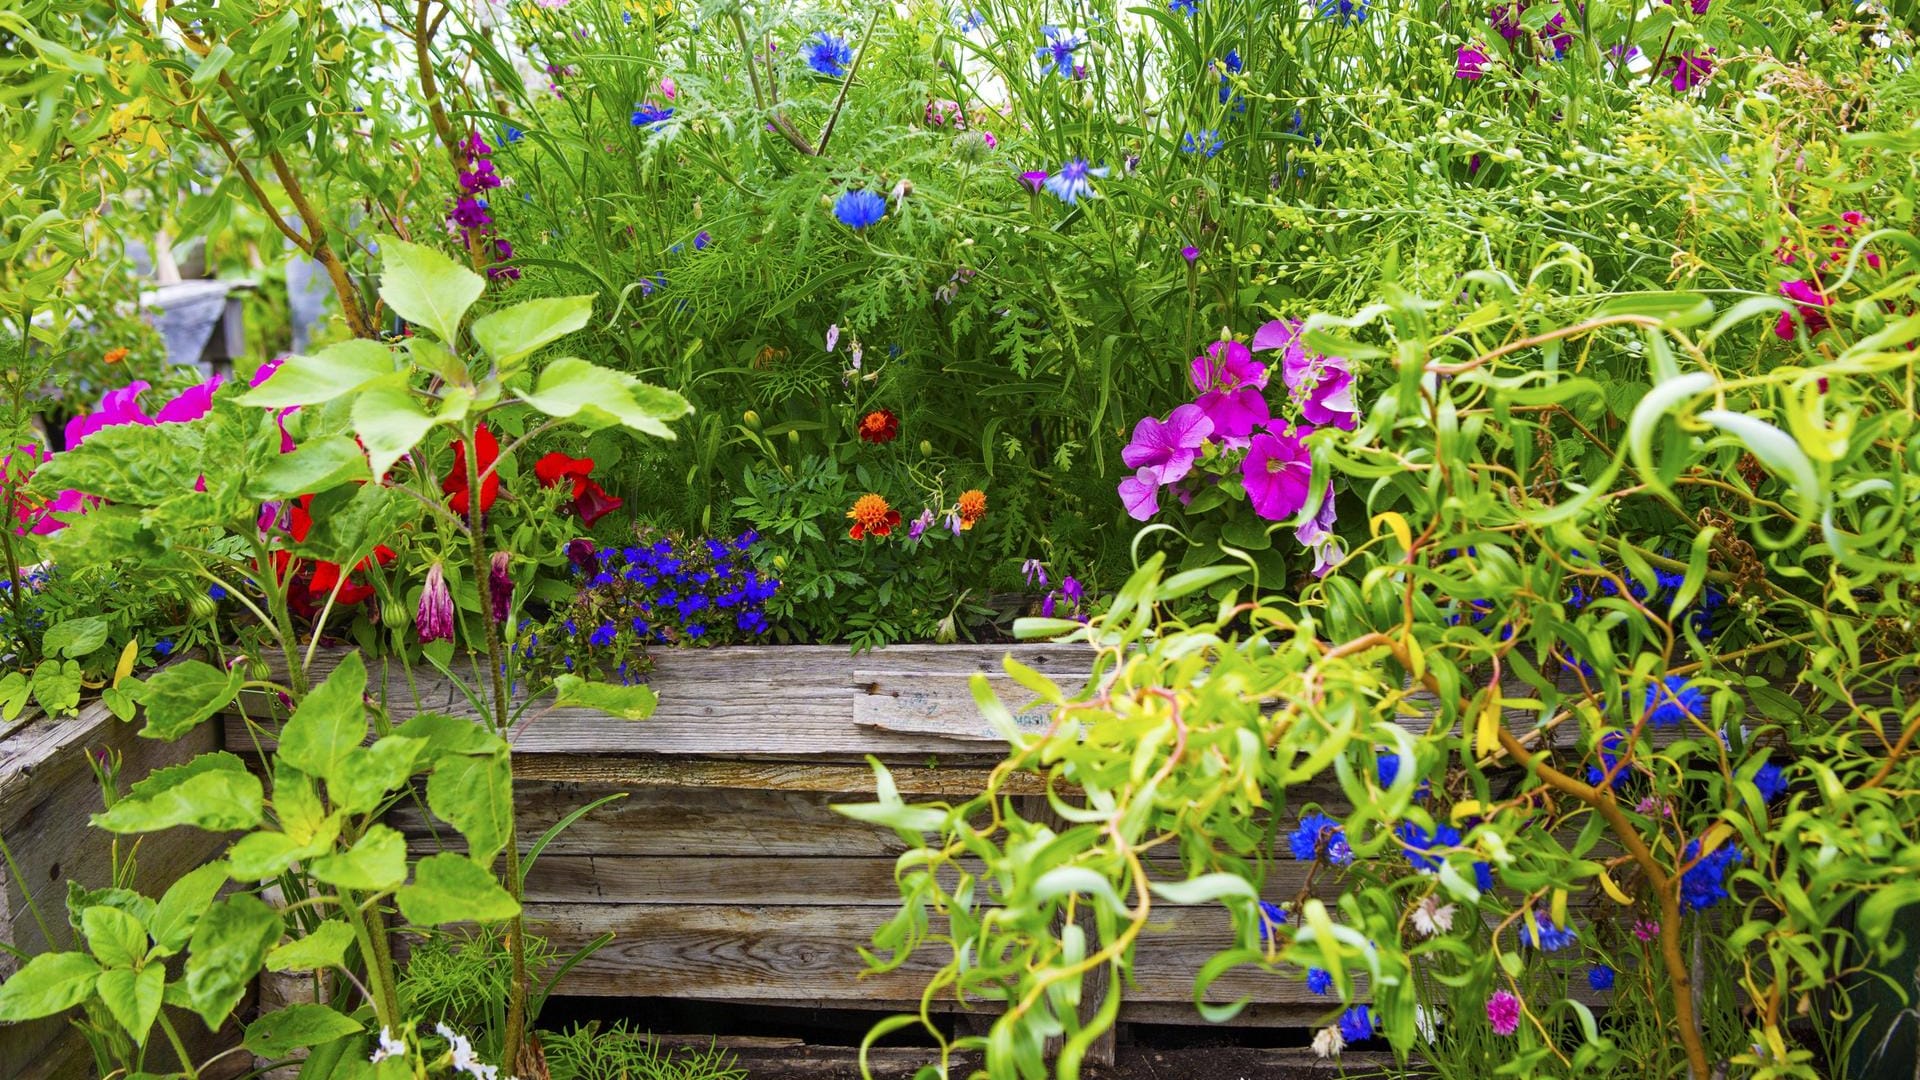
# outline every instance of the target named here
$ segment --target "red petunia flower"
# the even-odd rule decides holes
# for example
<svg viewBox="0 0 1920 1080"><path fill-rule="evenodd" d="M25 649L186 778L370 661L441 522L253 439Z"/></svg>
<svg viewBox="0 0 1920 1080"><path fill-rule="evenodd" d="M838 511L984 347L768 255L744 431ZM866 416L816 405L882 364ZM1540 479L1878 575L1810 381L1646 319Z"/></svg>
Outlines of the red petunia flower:
<svg viewBox="0 0 1920 1080"><path fill-rule="evenodd" d="M596 483L589 479L574 500L573 508L585 525L591 526L602 517L623 505L623 500L610 495Z"/></svg>
<svg viewBox="0 0 1920 1080"><path fill-rule="evenodd" d="M858 435L864 441L878 445L891 442L898 436L900 425L898 416L889 409L882 408L868 413L861 420L858 426Z"/></svg>
<svg viewBox="0 0 1920 1080"><path fill-rule="evenodd" d="M498 459L499 449L497 441L490 429L483 425L477 428L475 439L477 470L484 475L481 484L480 507L482 512L489 511L497 496L500 480L498 471L488 471ZM442 491L452 496L450 506L457 513L465 515L470 512L470 497L465 440L457 440L454 444L454 460L452 470L442 482Z"/></svg>
<svg viewBox="0 0 1920 1080"><path fill-rule="evenodd" d="M591 526L602 517L623 505L623 500L612 496L589 477L596 464L592 459L571 457L555 451L542 457L535 465L536 476L544 487L553 487L570 480L573 500L572 508L585 525Z"/></svg>

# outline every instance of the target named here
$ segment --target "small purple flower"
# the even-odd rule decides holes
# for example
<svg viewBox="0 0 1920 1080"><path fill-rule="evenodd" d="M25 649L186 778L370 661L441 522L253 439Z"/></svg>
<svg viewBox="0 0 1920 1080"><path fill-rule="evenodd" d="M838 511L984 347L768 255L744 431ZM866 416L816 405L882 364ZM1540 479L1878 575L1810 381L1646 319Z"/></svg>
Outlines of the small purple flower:
<svg viewBox="0 0 1920 1080"><path fill-rule="evenodd" d="M1455 78L1465 80L1478 80L1485 75L1491 60L1489 54L1474 46L1468 45L1459 47L1457 52Z"/></svg>
<svg viewBox="0 0 1920 1080"><path fill-rule="evenodd" d="M1187 245L1181 249L1180 253L1185 260L1190 263L1196 261L1200 254L1199 249L1192 245Z"/></svg>
<svg viewBox="0 0 1920 1080"><path fill-rule="evenodd" d="M1048 25L1040 27L1046 43L1035 49L1035 56L1043 72L1054 72L1067 77L1077 77L1074 61L1074 52L1086 44L1081 36L1068 34L1056 27Z"/></svg>
<svg viewBox="0 0 1920 1080"><path fill-rule="evenodd" d="M1040 192L1051 174L1043 170L1031 170L1020 173L1020 181L1028 188L1030 192L1036 194Z"/></svg>
<svg viewBox="0 0 1920 1080"><path fill-rule="evenodd" d="M1671 72L1671 86L1675 92L1686 92L1705 82L1714 70L1714 64L1709 51L1704 53L1682 53L1670 58Z"/></svg>
<svg viewBox="0 0 1920 1080"><path fill-rule="evenodd" d="M423 644L441 640L453 640L453 608L451 595L440 562L435 562L430 568L425 579L416 616L416 625Z"/></svg>
<svg viewBox="0 0 1920 1080"><path fill-rule="evenodd" d="M569 542L566 548L567 558L577 571L585 575L591 576L600 572L600 562L595 546L591 540L584 538L578 538Z"/></svg>
<svg viewBox="0 0 1920 1080"><path fill-rule="evenodd" d="M1058 172L1044 181L1045 189L1069 205L1075 205L1080 198L1095 196L1090 178L1105 178L1110 170L1106 166L1093 167L1085 159L1075 158L1064 164Z"/></svg>
<svg viewBox="0 0 1920 1080"><path fill-rule="evenodd" d="M919 540L925 532L934 522L935 518L934 511L930 508L923 508L922 512L909 524L909 540Z"/></svg>
<svg viewBox="0 0 1920 1080"><path fill-rule="evenodd" d="M457 200L455 207L450 216L453 222L463 228L472 229L484 228L493 222L486 201L470 196L466 196Z"/></svg>
<svg viewBox="0 0 1920 1080"><path fill-rule="evenodd" d="M1301 339L1302 323L1298 320L1275 320L1263 325L1254 335L1253 350L1260 351L1277 349L1282 351L1282 378L1306 421L1315 426L1331 426L1350 431L1357 425L1357 409L1352 396L1353 376L1349 362L1343 358L1308 353Z"/></svg>

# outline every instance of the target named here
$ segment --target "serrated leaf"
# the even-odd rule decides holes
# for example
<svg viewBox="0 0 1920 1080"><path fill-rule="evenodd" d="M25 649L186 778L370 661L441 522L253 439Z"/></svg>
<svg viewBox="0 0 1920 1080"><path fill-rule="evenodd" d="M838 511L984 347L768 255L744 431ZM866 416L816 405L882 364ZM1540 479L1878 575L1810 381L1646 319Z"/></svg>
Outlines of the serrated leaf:
<svg viewBox="0 0 1920 1080"><path fill-rule="evenodd" d="M426 412L412 394L406 374L401 373L367 384L354 398L352 409L354 429L366 451L371 472L376 483L384 482L388 472L397 461L411 452L436 424L435 418Z"/></svg>
<svg viewBox="0 0 1920 1080"><path fill-rule="evenodd" d="M314 878L340 888L368 892L379 892L398 886L405 880L407 867L405 838L387 825L376 823L345 852L322 855L307 861L306 868Z"/></svg>
<svg viewBox="0 0 1920 1080"><path fill-rule="evenodd" d="M165 956L177 952L187 944L200 914L205 911L228 880L229 868L225 861L215 861L200 866L182 876L171 885L158 901L149 923L149 932L156 948Z"/></svg>
<svg viewBox="0 0 1920 1080"><path fill-rule="evenodd" d="M163 966L155 964L137 971L127 968L116 968L102 972L97 979L95 989L113 1017L143 1047L160 1010L166 985L166 973Z"/></svg>
<svg viewBox="0 0 1920 1080"><path fill-rule="evenodd" d="M238 665L231 671L222 671L200 660L177 661L149 677L139 697L145 711L146 723L140 735L170 741L179 737L210 718L231 701L244 674Z"/></svg>
<svg viewBox="0 0 1920 1080"><path fill-rule="evenodd" d="M358 651L348 653L328 678L301 701L281 732L278 752L281 759L308 775L332 781L352 751L360 747L369 732L364 700L367 683L366 667Z"/></svg>
<svg viewBox="0 0 1920 1080"><path fill-rule="evenodd" d="M457 345L459 326L467 311L485 290L485 278L436 250L383 235L377 242L382 256L380 294L392 311L407 321L431 331L450 348Z"/></svg>
<svg viewBox="0 0 1920 1080"><path fill-rule="evenodd" d="M369 814L391 793L403 787L406 781L421 765L421 756L427 740L397 735L384 736L369 747L357 747L350 751L328 787L329 795L338 809L350 814Z"/></svg>
<svg viewBox="0 0 1920 1080"><path fill-rule="evenodd" d="M268 408L280 408L318 404L339 398L374 380L395 373L393 353L388 346L372 340L356 338L329 346L310 356L289 356L266 381L236 399L239 404Z"/></svg>
<svg viewBox="0 0 1920 1080"><path fill-rule="evenodd" d="M470 329L472 340L498 364L508 365L565 336L585 327L592 314L594 294L534 299L492 312L474 321Z"/></svg>
<svg viewBox="0 0 1920 1080"><path fill-rule="evenodd" d="M97 978L102 969L91 957L79 952L45 953L32 958L0 987L0 1021L22 1021L55 1015L79 1004L94 992Z"/></svg>
<svg viewBox="0 0 1920 1080"><path fill-rule="evenodd" d="M267 956L264 966L273 971L308 971L344 966L346 950L354 943L353 929L343 921L331 920L321 924L312 933L274 948Z"/></svg>
<svg viewBox="0 0 1920 1080"><path fill-rule="evenodd" d="M262 501L286 500L305 494L321 492L348 483L370 479L367 455L351 437L341 435L306 440L290 453L280 455L247 479L245 490L250 497Z"/></svg>
<svg viewBox="0 0 1920 1080"><path fill-rule="evenodd" d="M184 981L191 1008L204 1020L210 1030L217 1030L245 995L262 966L265 956L282 934L283 924L280 915L257 897L243 892L216 903L199 919L191 939L189 955L184 968Z"/></svg>
<svg viewBox="0 0 1920 1080"><path fill-rule="evenodd" d="M396 895L396 901L403 915L416 926L438 926L467 921L490 922L511 918L519 913L520 906L489 872L465 856L453 852L424 857L415 867L415 882L401 888Z"/></svg>
<svg viewBox="0 0 1920 1080"><path fill-rule="evenodd" d="M131 968L144 958L148 949L148 934L139 921L128 913L113 907L96 906L85 909L81 914L81 926L90 952L103 966L113 968Z"/></svg>
<svg viewBox="0 0 1920 1080"><path fill-rule="evenodd" d="M532 394L520 393L519 397L533 408L555 418L576 420L591 431L619 425L657 438L672 440L676 435L665 425L692 412L690 404L678 393L644 383L636 377L598 366L577 358L567 357L553 361L541 373Z"/></svg>
<svg viewBox="0 0 1920 1080"><path fill-rule="evenodd" d="M458 829L467 840L470 857L481 866L489 866L509 841L512 819L511 767L507 753L501 752L487 755L449 755L441 758L427 781L427 801L432 812Z"/></svg>
<svg viewBox="0 0 1920 1080"><path fill-rule="evenodd" d="M261 783L235 756L222 752L201 755L182 765L159 770L137 784L109 810L92 816L93 825L114 833L150 832L185 824L217 832L258 826L264 812L264 793Z"/></svg>

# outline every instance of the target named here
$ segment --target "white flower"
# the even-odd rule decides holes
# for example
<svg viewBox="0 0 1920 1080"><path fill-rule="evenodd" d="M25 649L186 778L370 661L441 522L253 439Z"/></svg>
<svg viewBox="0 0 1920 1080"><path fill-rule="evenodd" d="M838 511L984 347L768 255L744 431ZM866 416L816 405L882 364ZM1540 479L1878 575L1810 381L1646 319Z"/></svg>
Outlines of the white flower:
<svg viewBox="0 0 1920 1080"><path fill-rule="evenodd" d="M436 1024L436 1033L450 1044L449 1050L452 1067L457 1071L467 1072L478 1080L498 1080L498 1068L481 1062L466 1037L455 1033L444 1024Z"/></svg>
<svg viewBox="0 0 1920 1080"><path fill-rule="evenodd" d="M1423 936L1428 937L1451 930L1456 909L1454 904L1439 905L1435 897L1430 895L1421 900L1412 913L1412 921Z"/></svg>
<svg viewBox="0 0 1920 1080"><path fill-rule="evenodd" d="M1436 1039L1437 1028L1442 1020L1438 1013L1423 1006L1416 1005L1414 1011L1416 1029L1422 1038L1431 1043Z"/></svg>
<svg viewBox="0 0 1920 1080"><path fill-rule="evenodd" d="M834 351L837 347L840 335L840 329L837 324L831 324L827 332L825 342L826 350L830 353Z"/></svg>
<svg viewBox="0 0 1920 1080"><path fill-rule="evenodd" d="M895 205L902 202L913 192L913 186L909 179L902 178L892 190L892 198Z"/></svg>
<svg viewBox="0 0 1920 1080"><path fill-rule="evenodd" d="M1319 1058L1326 1058L1339 1055L1344 1048L1344 1040L1336 1026L1329 1026L1316 1033L1312 1043L1312 1049Z"/></svg>
<svg viewBox="0 0 1920 1080"><path fill-rule="evenodd" d="M388 1028L383 1027L379 1037L379 1045L370 1058L370 1063L377 1064L387 1059L404 1057L406 1050L406 1043Z"/></svg>

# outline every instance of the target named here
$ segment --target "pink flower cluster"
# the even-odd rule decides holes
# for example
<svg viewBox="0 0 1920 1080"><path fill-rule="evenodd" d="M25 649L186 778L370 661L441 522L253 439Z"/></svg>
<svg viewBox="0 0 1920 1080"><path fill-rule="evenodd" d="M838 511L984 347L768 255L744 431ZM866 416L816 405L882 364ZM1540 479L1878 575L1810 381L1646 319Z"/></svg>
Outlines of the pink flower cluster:
<svg viewBox="0 0 1920 1080"><path fill-rule="evenodd" d="M1232 340L1216 342L1189 363L1189 377L1197 400L1174 409L1166 418L1142 417L1122 453L1122 461L1136 473L1120 482L1118 493L1131 518L1145 522L1159 513L1161 490L1172 485L1184 504L1194 495L1192 477L1211 443L1219 452L1218 460L1229 465L1227 455L1238 454L1239 479L1254 513L1269 521L1283 521L1299 513L1310 501L1311 457L1305 438L1325 425L1351 431L1357 424L1352 371L1346 359L1309 353L1300 340L1301 322L1277 319L1262 326L1253 336L1251 346ZM1295 529L1296 540L1316 554L1315 574L1324 575L1343 554L1332 530L1335 514L1330 481L1313 517ZM1273 371L1254 357L1254 352L1280 352L1279 370L1291 419L1276 416L1266 396Z"/></svg>
<svg viewBox="0 0 1920 1080"><path fill-rule="evenodd" d="M1862 212L1848 211L1841 215L1841 222L1821 225L1817 232L1828 239L1824 259L1816 259L1812 253L1803 252L1791 238L1782 239L1776 248L1776 257L1781 264L1791 266L1806 258L1809 277L1783 282L1779 287L1780 294L1794 304L1794 312L1781 312L1775 324L1774 333L1780 340L1791 341L1795 335L1795 321L1803 323L1809 336L1817 334L1831 326L1826 311L1833 304L1833 297L1822 280L1823 274L1844 264L1849 257L1856 231L1867 224ZM1883 264L1880 255L1870 250L1864 250L1861 261L1872 270L1880 270Z"/></svg>

